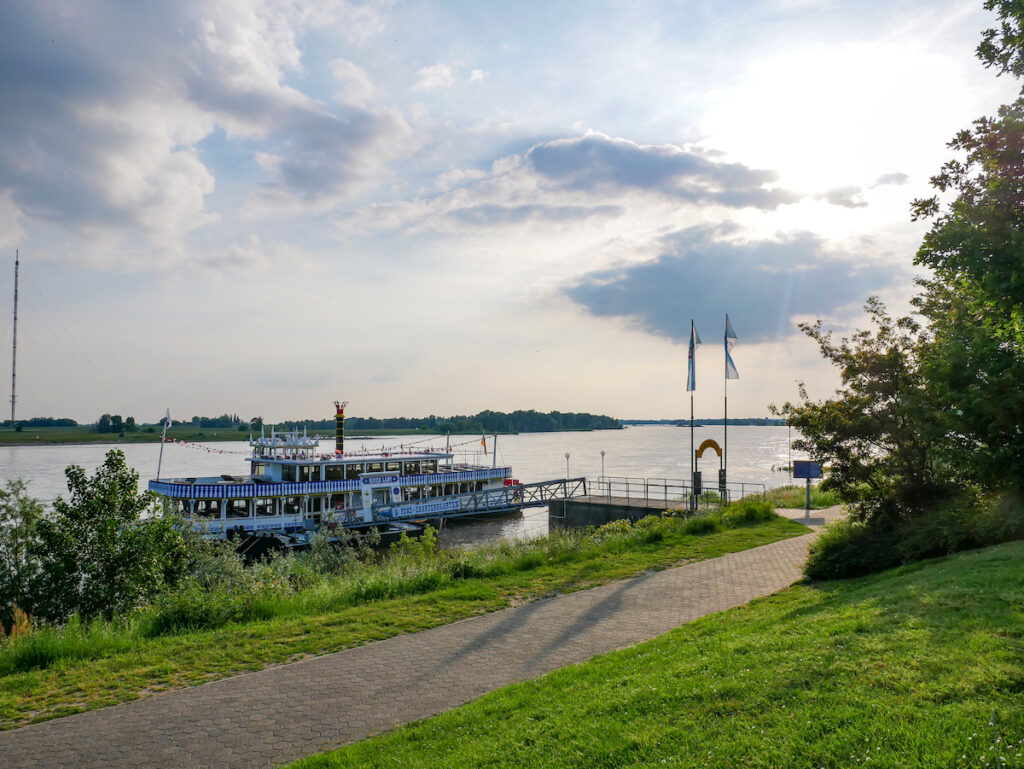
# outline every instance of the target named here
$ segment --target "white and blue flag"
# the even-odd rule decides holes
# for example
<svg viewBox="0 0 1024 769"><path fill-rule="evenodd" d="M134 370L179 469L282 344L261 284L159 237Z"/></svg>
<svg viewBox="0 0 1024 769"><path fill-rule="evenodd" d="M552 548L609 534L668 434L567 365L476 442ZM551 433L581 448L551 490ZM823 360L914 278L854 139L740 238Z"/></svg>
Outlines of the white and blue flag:
<svg viewBox="0 0 1024 769"><path fill-rule="evenodd" d="M686 391L690 392L695 391L696 387L695 378L695 354L696 348L702 344L701 340L695 329L693 321L691 319L691 332L688 355L688 373Z"/></svg>
<svg viewBox="0 0 1024 769"><path fill-rule="evenodd" d="M726 313L726 323L724 339L725 353L725 379L738 379L739 375L731 356L731 352L736 343L737 337L734 329Z"/></svg>

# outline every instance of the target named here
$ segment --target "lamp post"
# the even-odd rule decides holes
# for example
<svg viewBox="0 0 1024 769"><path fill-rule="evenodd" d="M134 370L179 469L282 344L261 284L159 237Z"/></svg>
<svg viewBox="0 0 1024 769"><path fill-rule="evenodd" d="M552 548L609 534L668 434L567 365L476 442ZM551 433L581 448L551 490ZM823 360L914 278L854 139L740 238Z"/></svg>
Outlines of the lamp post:
<svg viewBox="0 0 1024 769"><path fill-rule="evenodd" d="M565 454L566 466L566 478L568 481L570 472L569 467L569 463L570 455L567 451Z"/></svg>
<svg viewBox="0 0 1024 769"><path fill-rule="evenodd" d="M610 483L607 479L605 475L605 456L606 452L602 449L600 453L601 455L601 482L606 485L606 494L609 499L610 497Z"/></svg>

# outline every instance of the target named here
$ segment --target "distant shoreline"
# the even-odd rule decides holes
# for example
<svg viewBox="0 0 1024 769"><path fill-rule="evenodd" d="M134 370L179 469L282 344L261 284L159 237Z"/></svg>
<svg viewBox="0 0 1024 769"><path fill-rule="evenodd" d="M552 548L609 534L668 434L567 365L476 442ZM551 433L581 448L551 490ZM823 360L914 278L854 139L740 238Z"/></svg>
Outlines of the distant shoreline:
<svg viewBox="0 0 1024 769"><path fill-rule="evenodd" d="M8 429L0 429L0 446L74 446L149 443L160 443L160 432L100 433L79 427L71 428L29 428L18 432ZM250 432L233 431L228 428L196 428L188 424L174 425L168 433L168 442L173 440L200 443L247 441ZM666 426L689 427L689 420L622 420L622 428L592 428L540 431L497 432L499 436L564 432L595 432L642 426ZM443 437L447 434L454 436L478 436L478 432L434 432L426 430L362 430L345 435L348 440L369 440L380 437L395 436ZM781 426L774 420L729 420L729 426ZM694 427L718 426L723 424L722 420L694 420ZM333 431L309 431L326 440L333 440ZM495 434L488 430L487 435Z"/></svg>

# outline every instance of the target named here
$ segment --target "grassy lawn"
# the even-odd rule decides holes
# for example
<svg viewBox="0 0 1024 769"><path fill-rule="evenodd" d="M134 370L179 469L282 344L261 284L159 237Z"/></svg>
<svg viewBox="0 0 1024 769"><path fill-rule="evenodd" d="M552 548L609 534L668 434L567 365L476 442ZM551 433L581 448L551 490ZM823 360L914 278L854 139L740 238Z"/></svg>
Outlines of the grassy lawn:
<svg viewBox="0 0 1024 769"><path fill-rule="evenodd" d="M701 619L652 641L498 691L453 711L337 751L289 765L294 769L337 767L638 767L642 766L729 767L1024 767L1024 541L922 563L850 582L800 585L747 606ZM996 761L995 738L1003 760Z"/></svg>
<svg viewBox="0 0 1024 769"><path fill-rule="evenodd" d="M660 541L600 549L579 561L551 563L535 558L523 569L487 578L452 579L425 593L312 612L309 607L330 605L330 596L301 594L292 604L286 604L273 619L229 625L213 630L147 638L110 629L111 637L90 660L60 661L43 669L0 676L0 729L135 699L149 693L183 687L312 655L331 652L404 633L424 629L553 594L575 590L688 561L706 559L806 533L807 529L797 523L777 518L760 524L740 526L706 534L669 533Z"/></svg>

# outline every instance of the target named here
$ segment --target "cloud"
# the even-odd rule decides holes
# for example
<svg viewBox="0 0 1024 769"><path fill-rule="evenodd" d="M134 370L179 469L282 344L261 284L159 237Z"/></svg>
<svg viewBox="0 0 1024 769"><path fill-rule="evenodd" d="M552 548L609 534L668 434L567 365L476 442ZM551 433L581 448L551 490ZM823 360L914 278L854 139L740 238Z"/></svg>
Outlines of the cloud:
<svg viewBox="0 0 1024 769"><path fill-rule="evenodd" d="M561 291L593 316L625 318L647 332L681 342L687 341L692 317L707 339L715 337L711 332L728 312L743 342L760 342L782 340L796 331L794 318L833 316L839 308L858 304L903 276L896 268L868 261L861 255L832 251L819 236L806 232L791 233L772 240L745 241L737 239L738 226L728 223L717 226L697 226L673 232L656 242L661 254L653 260L588 272Z"/></svg>
<svg viewBox="0 0 1024 769"><path fill-rule="evenodd" d="M456 231L458 226L501 227L523 222L562 225L568 222L620 218L632 213L644 220L659 213L673 223L684 206L704 217L713 206L769 211L801 199L800 194L773 186L775 171L752 169L740 163L723 162L713 150L686 149L673 145L646 145L591 132L584 136L536 142L521 153L497 157L487 169L457 169L441 173L435 181L436 194L410 200L370 204L335 221L344 232L392 229Z"/></svg>
<svg viewBox="0 0 1024 769"><path fill-rule="evenodd" d="M869 204L861 197L863 190L861 187L852 185L839 187L830 188L814 196L815 198L827 201L829 204L849 208L861 208L865 207Z"/></svg>
<svg viewBox="0 0 1024 769"><path fill-rule="evenodd" d="M880 175L872 186L875 187L887 185L904 185L910 182L910 178L908 174L901 172L893 172Z"/></svg>
<svg viewBox="0 0 1024 769"><path fill-rule="evenodd" d="M453 70L453 65L444 63L438 63L433 65L422 68L417 71L418 80L413 87L414 90L422 90L427 91L451 87L455 82L455 74Z"/></svg>
<svg viewBox="0 0 1024 769"><path fill-rule="evenodd" d="M549 206L529 204L515 206L483 205L459 208L450 213L450 218L463 225L480 226L519 224L529 221L538 221L552 223L563 223L595 218L616 218L625 214L625 209L620 206L607 205L595 206Z"/></svg>
<svg viewBox="0 0 1024 769"><path fill-rule="evenodd" d="M378 4L354 6L346 1L269 3L262 0L184 0L178 3L134 5L105 0L81 0L75 3L43 2L11 6L0 28L0 97L5 117L0 123L0 178L24 222L40 221L111 244L127 245L157 261L186 258L185 237L220 218L206 206L216 186L215 172L200 144L220 128L227 142L245 143L245 150L270 175L264 193L329 207L371 181L384 164L408 151L409 128L397 110L368 110L357 102L367 94L368 82L353 68L334 62L352 101L333 110L286 84L288 72L302 72L297 40L308 27L331 25L362 39L380 26Z"/></svg>
<svg viewBox="0 0 1024 769"><path fill-rule="evenodd" d="M490 76L489 72L479 69L472 69L470 76L470 81L475 82L481 82Z"/></svg>
<svg viewBox="0 0 1024 769"><path fill-rule="evenodd" d="M335 97L342 104L362 106L373 96L375 88L370 76L360 67L354 63L343 59L335 59L330 62L331 71L333 75L341 84L342 88Z"/></svg>
<svg viewBox="0 0 1024 769"><path fill-rule="evenodd" d="M752 169L742 164L715 161L707 152L670 145L645 145L596 133L589 133L581 138L561 139L537 144L526 153L525 160L534 171L557 187L566 190L611 194L634 190L646 191L691 203L712 203L734 208L749 207L768 210L799 201L801 195L772 185L779 178L775 171Z"/></svg>
<svg viewBox="0 0 1024 769"><path fill-rule="evenodd" d="M24 232L20 225L21 212L12 199L11 190L0 189L0 246L6 247L17 243L24 237Z"/></svg>

